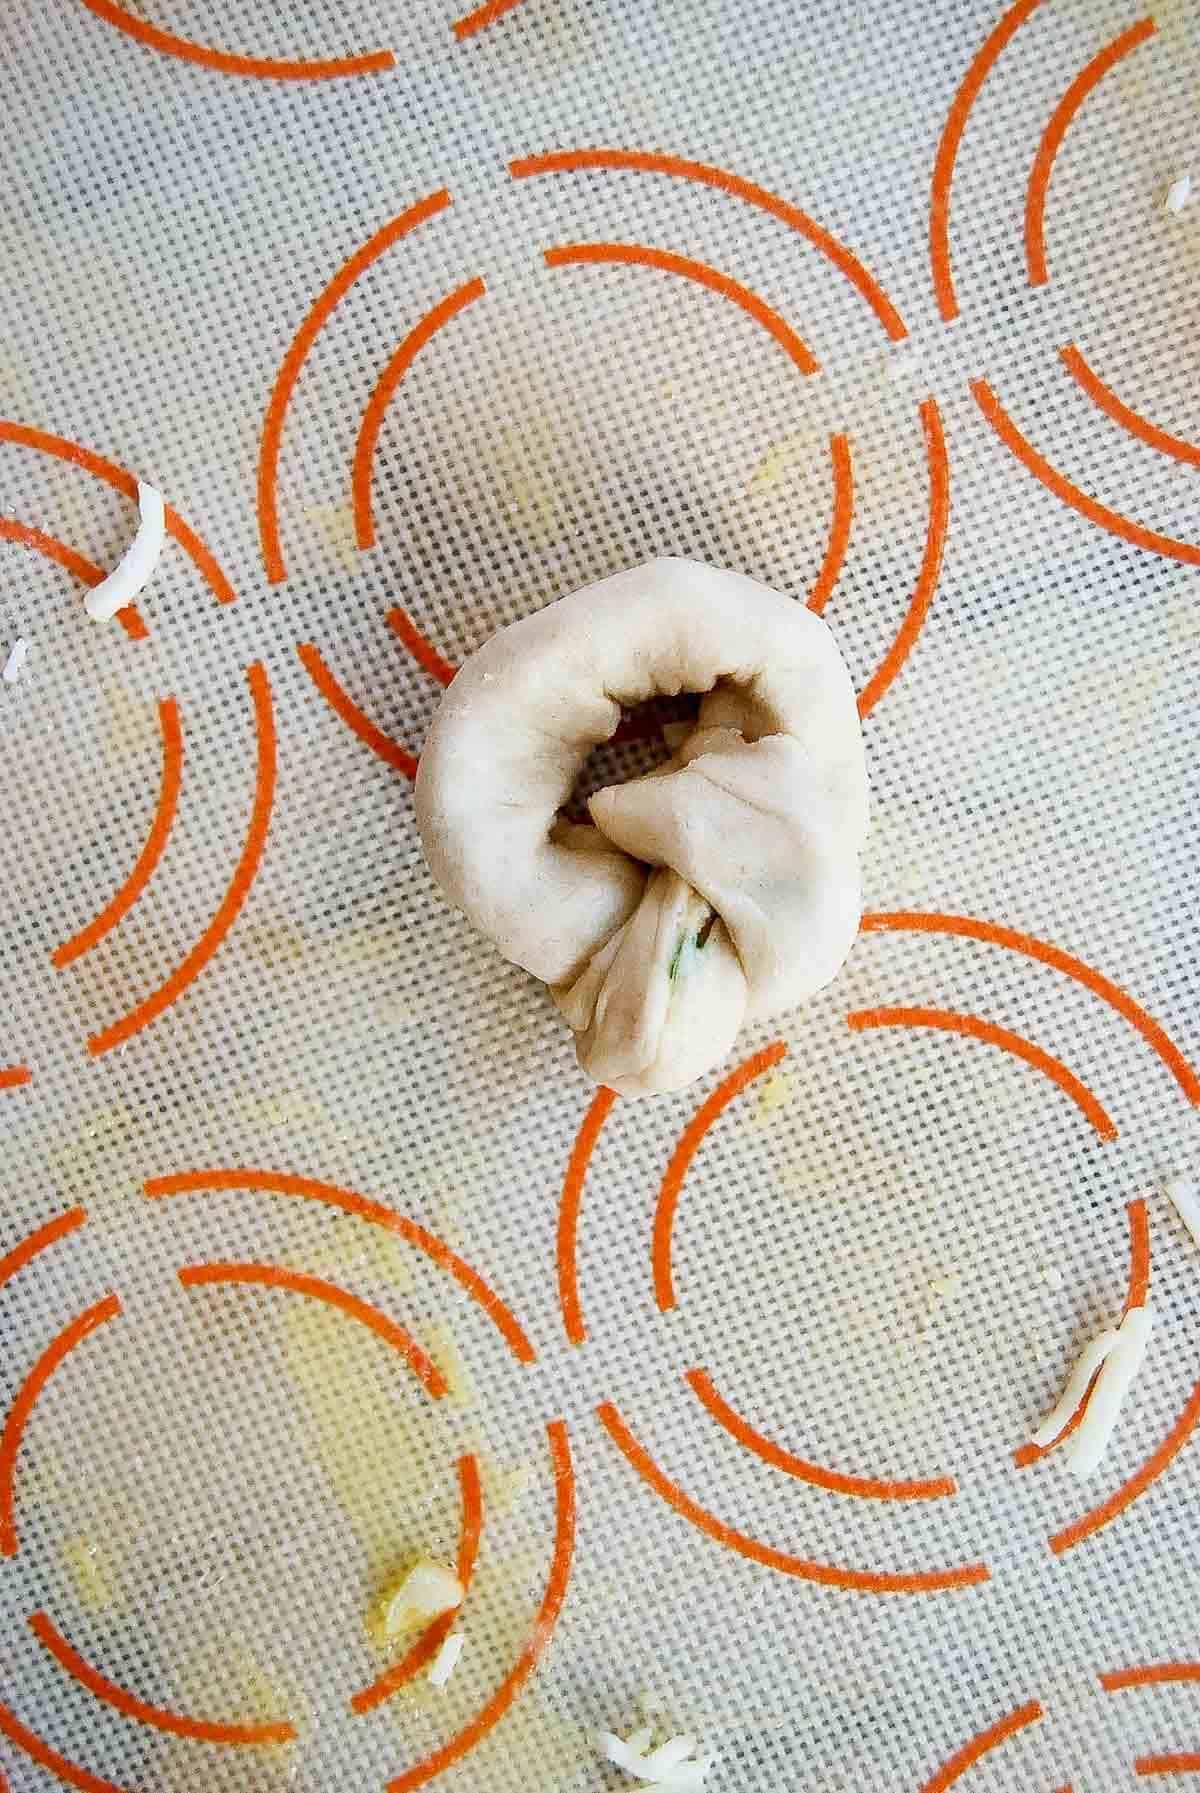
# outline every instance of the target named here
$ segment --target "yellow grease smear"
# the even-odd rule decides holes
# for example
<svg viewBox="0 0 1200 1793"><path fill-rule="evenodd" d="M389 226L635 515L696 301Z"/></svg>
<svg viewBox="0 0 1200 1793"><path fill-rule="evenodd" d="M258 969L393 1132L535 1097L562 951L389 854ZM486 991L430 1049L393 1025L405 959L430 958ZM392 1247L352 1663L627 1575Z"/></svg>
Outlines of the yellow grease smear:
<svg viewBox="0 0 1200 1793"><path fill-rule="evenodd" d="M319 1245L305 1253L302 1267L318 1275L334 1276L337 1272L360 1271L402 1293L410 1291L415 1283L405 1247L396 1236L351 1214L344 1214L328 1223Z"/></svg>
<svg viewBox="0 0 1200 1793"><path fill-rule="evenodd" d="M300 1301L291 1305L284 1318L285 1363L307 1422L306 1451L323 1473L366 1558L368 1601L391 1579L423 1552L452 1564L457 1554L460 1508L455 1448L433 1403L398 1356L366 1330L318 1304Z"/></svg>
<svg viewBox="0 0 1200 1793"><path fill-rule="evenodd" d="M65 1539L60 1547L60 1556L72 1582L77 1599L86 1612L99 1612L110 1606L116 1597L117 1568L112 1555L105 1546L82 1535Z"/></svg>

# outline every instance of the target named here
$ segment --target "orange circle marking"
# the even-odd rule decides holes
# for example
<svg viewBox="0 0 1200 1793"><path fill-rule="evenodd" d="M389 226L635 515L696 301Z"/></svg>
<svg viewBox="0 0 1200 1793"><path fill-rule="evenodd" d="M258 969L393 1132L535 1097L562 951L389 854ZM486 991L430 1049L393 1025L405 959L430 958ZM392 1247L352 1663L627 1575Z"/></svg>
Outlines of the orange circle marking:
<svg viewBox="0 0 1200 1793"><path fill-rule="evenodd" d="M830 449L834 494L828 541L822 564L805 605L816 614L822 614L840 574L848 545L854 510L854 482L849 437L844 433L833 433L830 437Z"/></svg>
<svg viewBox="0 0 1200 1793"><path fill-rule="evenodd" d="M1044 1714L1041 1704L1035 1700L1016 1710L979 1733L951 1757L944 1765L921 1789L921 1793L943 1793L985 1754L1002 1744L1019 1731L1041 1720Z"/></svg>
<svg viewBox="0 0 1200 1793"><path fill-rule="evenodd" d="M1171 1431L1141 1467L1106 1501L1049 1539L1050 1549L1056 1555L1061 1555L1105 1527L1135 1502L1167 1469L1187 1443L1200 1419L1200 1381L1198 1381Z"/></svg>
<svg viewBox="0 0 1200 1793"><path fill-rule="evenodd" d="M1137 546L1191 565L1200 565L1200 547L1148 529L1091 497L1059 471L1035 449L1017 428L994 394L988 382L980 379L970 382L970 389L980 409L1001 441L1038 481L1069 507L1099 527Z"/></svg>
<svg viewBox="0 0 1200 1793"><path fill-rule="evenodd" d="M156 1729L182 1737L219 1744L238 1745L263 1745L287 1743L295 1739L297 1733L293 1725L286 1721L251 1724L210 1722L175 1713L141 1700L103 1675L91 1665L58 1630L44 1611L37 1611L29 1617L28 1623L36 1638L68 1674L78 1681L99 1700L129 1717Z"/></svg>
<svg viewBox="0 0 1200 1793"><path fill-rule="evenodd" d="M297 653L314 685L335 713L378 757L410 779L416 778L417 758L404 749L367 717L328 668L319 651L311 642L297 645Z"/></svg>
<svg viewBox="0 0 1200 1793"><path fill-rule="evenodd" d="M58 1241L86 1224L87 1216L82 1206L77 1206L58 1215L31 1233L0 1259L0 1287L2 1287L38 1256Z"/></svg>
<svg viewBox="0 0 1200 1793"><path fill-rule="evenodd" d="M261 550L269 583L280 583L286 572L280 541L277 502L277 474L284 426L292 395L308 354L334 310L364 272L390 248L418 226L451 206L451 195L444 188L424 198L387 223L345 261L319 295L295 335L281 363L267 405L261 438L257 482L257 503Z"/></svg>
<svg viewBox="0 0 1200 1793"><path fill-rule="evenodd" d="M127 1789L94 1774L55 1751L19 1720L8 1707L0 1703L0 1732L33 1761L65 1784L75 1787L82 1793L128 1793Z"/></svg>
<svg viewBox="0 0 1200 1793"><path fill-rule="evenodd" d="M1002 16L972 60L948 112L937 149L931 185L929 221L929 256L932 282L942 322L952 322L960 313L953 279L949 239L951 193L958 151L973 104L1002 52L1042 0L1018 0Z"/></svg>
<svg viewBox="0 0 1200 1793"><path fill-rule="evenodd" d="M1107 1692L1113 1693L1124 1689L1169 1683L1200 1682L1200 1662L1190 1662L1140 1666L1102 1674L1098 1677L1101 1684Z"/></svg>
<svg viewBox="0 0 1200 1793"><path fill-rule="evenodd" d="M104 570L59 540L35 528L8 517L0 517L0 540L9 540L40 554L71 573L90 589L100 584L106 576ZM122 607L115 615L115 619L131 639L145 639L150 631L133 604Z"/></svg>
<svg viewBox="0 0 1200 1793"><path fill-rule="evenodd" d="M926 538L922 561L908 609L894 641L857 701L860 717L866 719L894 682L912 651L928 613L939 578L950 514L949 466L939 407L930 396L919 407L925 442L929 482L929 502Z"/></svg>
<svg viewBox="0 0 1200 1793"><path fill-rule="evenodd" d="M1200 466L1200 448L1184 439L1169 434L1129 407L1095 374L1076 345L1072 343L1059 347L1059 356L1068 372L1088 397L1118 425L1149 446L1169 456L1195 466Z"/></svg>
<svg viewBox="0 0 1200 1793"><path fill-rule="evenodd" d="M109 1294L77 1316L58 1333L34 1364L15 1395L0 1435L0 1556L11 1557L17 1554L18 1538L15 1521L15 1472L24 1432L37 1401L52 1376L74 1349L102 1325L121 1313L121 1304L116 1294Z"/></svg>
<svg viewBox="0 0 1200 1793"><path fill-rule="evenodd" d="M455 21L451 27L455 35L461 42L504 17L516 8L522 0L485 0L485 3Z"/></svg>
<svg viewBox="0 0 1200 1793"><path fill-rule="evenodd" d="M588 1337L583 1318L578 1286L577 1239L581 1203L592 1154L605 1122L617 1099L616 1091L603 1087L597 1091L581 1123L565 1174L560 1202L557 1236L557 1268L560 1309L569 1344L581 1345Z"/></svg>
<svg viewBox="0 0 1200 1793"><path fill-rule="evenodd" d="M82 0L82 4L96 17L145 46L168 55L224 74L288 81L318 80L378 72L394 68L396 59L392 50L382 50L351 57L308 61L250 57L203 46L164 30L137 16L112 0Z"/></svg>
<svg viewBox="0 0 1200 1793"><path fill-rule="evenodd" d="M32 1082L32 1072L28 1066L22 1065L0 1066L0 1090L22 1087Z"/></svg>
<svg viewBox="0 0 1200 1793"><path fill-rule="evenodd" d="M1147 1206L1144 1198L1134 1198L1126 1206L1130 1237L1128 1287L1122 1319L1134 1308L1144 1305L1147 1297L1150 1275L1150 1251ZM1074 1433L1083 1420L1099 1370L1097 1370L1077 1408L1059 1435L1046 1446L1027 1443L1013 1453L1013 1462L1019 1470L1041 1460Z"/></svg>
<svg viewBox="0 0 1200 1793"><path fill-rule="evenodd" d="M803 374L810 375L821 371L813 354L786 321L749 289L724 274L697 260L647 246L610 242L596 242L564 245L545 250L543 254L547 266L616 264L649 267L690 280L730 300L769 333Z"/></svg>
<svg viewBox="0 0 1200 1793"><path fill-rule="evenodd" d="M80 468L136 502L137 479L117 464L68 439L0 418L0 440L27 447ZM234 589L211 553L197 534L170 505L165 507L165 530L183 549L220 603L232 603L236 597Z"/></svg>
<svg viewBox="0 0 1200 1793"><path fill-rule="evenodd" d="M445 687L451 683L456 674L457 668L445 659L418 629L406 612L400 606L395 606L387 613L386 622L413 657L434 679Z"/></svg>
<svg viewBox="0 0 1200 1793"><path fill-rule="evenodd" d="M868 303L891 340L900 341L907 336L907 327L880 285L856 256L843 244L805 212L762 187L718 167L675 156L642 151L606 148L578 148L516 159L509 163L509 171L514 180L548 174L600 169L661 174L702 184L764 211L805 238L842 273Z"/></svg>
<svg viewBox="0 0 1200 1793"><path fill-rule="evenodd" d="M324 1302L362 1324L403 1357L432 1398L439 1399L448 1394L448 1385L441 1370L406 1329L360 1298L322 1279L277 1265L226 1261L184 1266L177 1272L180 1283L187 1288L216 1285L251 1285L282 1289Z"/></svg>
<svg viewBox="0 0 1200 1793"><path fill-rule="evenodd" d="M549 1646L567 1591L571 1571L575 1532L575 1478L566 1425L561 1419L550 1422L547 1429L556 1495L556 1530L551 1565L541 1606L533 1625L531 1638L514 1666L479 1713L446 1744L390 1782L386 1793L411 1793L469 1754L508 1712Z"/></svg>
<svg viewBox="0 0 1200 1793"><path fill-rule="evenodd" d="M175 818L182 774L183 744L178 707L175 699L171 697L159 701L158 711L163 753L161 785L156 809L145 845L128 877L108 904L87 924L51 953L51 963L60 970L75 961L101 941L130 911L146 887L165 850Z"/></svg>
<svg viewBox="0 0 1200 1793"><path fill-rule="evenodd" d="M1094 89L1117 62L1156 33L1154 18L1148 17L1120 34L1090 60L1074 79L1053 111L1040 140L1028 181L1025 211L1025 244L1029 283L1034 286L1046 284L1049 278L1045 253L1044 224L1046 200L1056 158L1076 114Z"/></svg>
<svg viewBox="0 0 1200 1793"><path fill-rule="evenodd" d="M685 1373L685 1379L713 1419L749 1451L771 1466L808 1484L833 1492L866 1499L897 1501L925 1500L951 1496L958 1492L954 1478L914 1480L887 1480L849 1475L827 1469L784 1450L748 1424L721 1396L704 1369L694 1368Z"/></svg>
<svg viewBox="0 0 1200 1793"><path fill-rule="evenodd" d="M245 669L254 709L257 744L257 763L255 793L244 846L225 895L214 916L186 957L157 990L116 1022L87 1040L88 1052L95 1058L122 1044L174 1004L215 955L240 912L261 863L272 812L276 778L276 735L269 680L260 662Z"/></svg>
<svg viewBox="0 0 1200 1793"><path fill-rule="evenodd" d="M533 1363L536 1355L528 1337L510 1309L469 1264L425 1228L387 1207L344 1188L283 1172L257 1169L213 1168L145 1180L143 1187L146 1198L157 1199L190 1193L252 1190L321 1201L395 1233L449 1273L485 1312L520 1362Z"/></svg>
<svg viewBox="0 0 1200 1793"><path fill-rule="evenodd" d="M349 1702L351 1711L360 1716L374 1709L409 1681L434 1659L458 1618L457 1609L435 1620L421 1635L402 1659L387 1669L371 1684L354 1695ZM456 1573L464 1589L468 1591L473 1576L483 1527L482 1487L477 1458L467 1453L458 1462L462 1507L462 1519Z"/></svg>
<svg viewBox="0 0 1200 1793"><path fill-rule="evenodd" d="M1093 1093L1063 1064L1022 1036L975 1016L937 1009L896 1007L856 1011L847 1015L848 1025L855 1031L892 1027L928 1028L979 1040L1011 1053L1047 1076L1073 1101L1090 1122L1103 1141L1110 1141L1118 1137L1118 1129Z"/></svg>
<svg viewBox="0 0 1200 1793"><path fill-rule="evenodd" d="M597 1416L617 1448L653 1491L701 1532L745 1558L793 1577L850 1590L877 1593L927 1593L980 1584L991 1578L987 1565L980 1563L947 1570L907 1573L887 1573L845 1568L788 1555L735 1530L700 1506L668 1479L629 1430L614 1404L606 1402L597 1407Z"/></svg>
<svg viewBox="0 0 1200 1793"><path fill-rule="evenodd" d="M369 549L376 544L372 497L373 464L379 433L390 402L420 352L449 321L486 292L483 279L475 278L449 293L423 316L403 340L383 368L373 388L361 421L354 454L351 481L357 543L360 549Z"/></svg>
<svg viewBox="0 0 1200 1793"><path fill-rule="evenodd" d="M915 932L945 934L982 941L1026 956L1065 974L1105 1002L1134 1027L1173 1076L1191 1103L1200 1105L1200 1079L1160 1025L1115 983L1081 960L1048 943L1008 927L970 917L932 912L899 911L868 914L863 917L862 932Z"/></svg>
<svg viewBox="0 0 1200 1793"><path fill-rule="evenodd" d="M780 1062L787 1054L786 1042L778 1041L754 1054L724 1079L699 1107L682 1133L665 1171L659 1192L654 1221L652 1249L652 1268L657 1305L662 1312L673 1310L677 1304L673 1270L673 1231L680 1195L693 1158L708 1131L730 1103L755 1079Z"/></svg>

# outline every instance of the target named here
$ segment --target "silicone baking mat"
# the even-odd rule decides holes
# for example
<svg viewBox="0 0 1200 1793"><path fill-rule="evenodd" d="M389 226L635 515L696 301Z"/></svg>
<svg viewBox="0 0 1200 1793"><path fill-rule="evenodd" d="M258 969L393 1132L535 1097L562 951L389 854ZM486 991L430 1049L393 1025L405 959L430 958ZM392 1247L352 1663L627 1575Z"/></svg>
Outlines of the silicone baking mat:
<svg viewBox="0 0 1200 1793"><path fill-rule="evenodd" d="M1200 204L1164 210L1166 188L1199 162L1200 11L1100 0L661 3L347 0L7 0L0 12L0 647L30 643L23 676L0 690L4 842L0 897L0 1782L151 1793L614 1789L589 1735L652 1710L716 1750L713 1791L1118 1790L1198 1768L1200 1262L1161 1186L1199 1166L1200 984L1196 967ZM693 1091L633 1105L587 1086L548 998L447 908L426 874L411 811L415 755L453 665L498 626L591 579L665 552L743 569L826 613L860 690L873 799L863 936L831 989L739 1043L735 1061ZM1101 1471L1088 1483L1021 1448L1083 1343L1148 1289L1158 1320L1147 1364ZM427 1549L469 1578L463 1661L442 1694L424 1676L437 1637L382 1652L363 1622L389 1575ZM81 598L132 537L136 475L170 503L167 551L126 627L90 625ZM598 781L649 767L659 749L638 732L596 758Z"/></svg>

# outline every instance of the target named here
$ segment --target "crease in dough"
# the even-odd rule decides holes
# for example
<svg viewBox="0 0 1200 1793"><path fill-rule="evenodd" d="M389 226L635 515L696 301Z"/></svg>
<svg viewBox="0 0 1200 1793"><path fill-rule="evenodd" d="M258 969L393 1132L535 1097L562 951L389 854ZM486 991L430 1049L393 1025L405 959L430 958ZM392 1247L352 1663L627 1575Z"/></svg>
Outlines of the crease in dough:
<svg viewBox="0 0 1200 1793"><path fill-rule="evenodd" d="M794 1007L830 982L845 961L861 920L860 850L867 827L867 783L860 722L848 672L826 623L791 599L739 573L674 559L655 561L584 588L497 633L458 671L433 721L415 782L417 819L430 869L444 893L513 961L544 981L577 1037L578 1060L591 1077L629 1097L684 1087L726 1057L742 1025ZM701 693L699 716L668 762L644 777L594 792L585 824L561 816L587 753L615 730L622 707L685 691Z"/></svg>

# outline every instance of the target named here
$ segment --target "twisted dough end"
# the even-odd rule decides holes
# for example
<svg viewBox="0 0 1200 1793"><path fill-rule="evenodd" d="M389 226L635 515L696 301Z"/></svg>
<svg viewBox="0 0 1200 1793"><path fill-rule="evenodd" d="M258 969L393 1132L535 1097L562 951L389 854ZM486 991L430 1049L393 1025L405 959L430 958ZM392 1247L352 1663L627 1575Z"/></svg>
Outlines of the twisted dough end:
<svg viewBox="0 0 1200 1793"><path fill-rule="evenodd" d="M417 773L416 813L428 862L442 890L509 958L546 982L577 1036L579 1061L592 1077L628 1096L680 1088L725 1058L741 1025L791 1007L827 984L842 966L858 929L862 904L858 858L867 823L867 784L859 718L848 673L826 624L792 600L746 577L684 560L660 560L596 583L499 632L461 668L436 714ZM623 707L685 691L704 693L696 727L668 763L646 777L598 791L589 803L590 824L568 824L559 816L589 750L613 734Z"/></svg>

